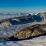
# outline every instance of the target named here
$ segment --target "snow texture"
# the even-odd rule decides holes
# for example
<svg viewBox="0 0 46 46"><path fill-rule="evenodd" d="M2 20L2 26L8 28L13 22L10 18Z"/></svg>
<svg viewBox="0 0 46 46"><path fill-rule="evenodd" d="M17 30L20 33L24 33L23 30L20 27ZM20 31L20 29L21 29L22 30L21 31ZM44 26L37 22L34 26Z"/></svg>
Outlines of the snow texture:
<svg viewBox="0 0 46 46"><path fill-rule="evenodd" d="M3 42L3 41L0 42L0 46L46 46L46 36L39 36L41 37L37 37L32 39L20 41L7 41Z"/></svg>
<svg viewBox="0 0 46 46"><path fill-rule="evenodd" d="M0 46L46 46L46 36L42 36L38 37L31 39L20 41L0 41ZM29 26L36 24L45 24L46 22L35 22L31 23L23 24L13 25L9 26L8 24L8 26L0 25L0 36L5 37L6 38L11 36L15 33L16 33L20 30ZM4 19L12 17L15 17L15 15L13 16L14 15L10 16L1 16L0 14L0 20L3 18Z"/></svg>
<svg viewBox="0 0 46 46"><path fill-rule="evenodd" d="M23 24L13 25L9 26L8 24L8 26L0 25L0 36L7 38L12 36L12 35L16 33L22 29L35 24L45 24L45 22L35 22L31 23Z"/></svg>

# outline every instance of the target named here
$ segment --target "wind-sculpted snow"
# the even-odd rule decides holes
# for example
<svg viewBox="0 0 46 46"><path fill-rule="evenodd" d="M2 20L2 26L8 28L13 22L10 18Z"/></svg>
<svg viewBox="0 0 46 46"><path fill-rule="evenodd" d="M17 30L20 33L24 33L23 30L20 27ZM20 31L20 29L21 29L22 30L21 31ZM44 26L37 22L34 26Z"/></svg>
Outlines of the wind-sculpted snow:
<svg viewBox="0 0 46 46"><path fill-rule="evenodd" d="M15 33L19 31L24 28L25 28L34 24L42 24L46 23L41 21L43 21L43 17L40 15L29 15L27 16L15 17L2 20L0 20L0 36L1 36L6 38L11 36Z"/></svg>
<svg viewBox="0 0 46 46"><path fill-rule="evenodd" d="M46 22L43 22L44 20L43 16L40 15L40 16L37 15L37 16L35 15L35 16L33 15L32 17L31 16L29 16L29 19L27 15L27 18L24 16L24 20L23 17L20 17L20 20L19 20L19 18L17 19L16 18L8 19L8 20L6 18L10 18L10 17L7 17L5 16L3 17L3 19L5 19L5 20L1 20L2 19L2 17L0 19L1 20L1 24L0 24L0 37L4 37L5 38L11 37L13 34L17 33L19 31L22 29L32 25L35 25L35 24L46 24ZM46 46L46 36L40 36L40 37L37 37L32 39L24 40L23 41L5 41L3 42L3 41L0 41L0 46ZM6 23L2 23L5 22L5 20L10 22L7 23L7 22ZM12 17L15 17L15 16L12 16ZM16 22L14 23L14 22ZM16 24L16 23L18 23ZM30 17L31 17L31 18ZM21 18L22 18L22 19ZM26 19L25 19L26 18ZM21 20L21 21L20 20ZM8 25L7 25L8 24Z"/></svg>
<svg viewBox="0 0 46 46"><path fill-rule="evenodd" d="M11 36L16 33L22 29L35 24L45 24L45 22L33 22L35 23L31 23L23 24L13 25L3 26L5 25L0 25L0 36L7 38Z"/></svg>
<svg viewBox="0 0 46 46"><path fill-rule="evenodd" d="M0 41L0 46L46 46L46 36L39 36L41 37L37 37L32 39L20 41L4 41L6 42Z"/></svg>

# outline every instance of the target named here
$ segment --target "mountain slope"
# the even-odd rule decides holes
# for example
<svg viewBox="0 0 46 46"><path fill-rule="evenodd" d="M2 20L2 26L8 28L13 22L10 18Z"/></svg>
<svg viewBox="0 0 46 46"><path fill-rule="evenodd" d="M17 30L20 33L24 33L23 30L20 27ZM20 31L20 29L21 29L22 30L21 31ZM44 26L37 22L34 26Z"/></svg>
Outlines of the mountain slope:
<svg viewBox="0 0 46 46"><path fill-rule="evenodd" d="M33 25L29 27L23 29L18 32L11 37L7 39L12 40L18 40L27 39L39 36L44 35L46 35L46 30L43 29L46 28L46 24L40 25L41 24L36 24L34 25Z"/></svg>
<svg viewBox="0 0 46 46"><path fill-rule="evenodd" d="M42 16L38 14L36 15L32 15L28 14L27 16L23 16L10 18L5 19L1 20L0 19L0 24L5 25L14 25L23 24L35 22L39 22L43 21L43 17L40 17Z"/></svg>

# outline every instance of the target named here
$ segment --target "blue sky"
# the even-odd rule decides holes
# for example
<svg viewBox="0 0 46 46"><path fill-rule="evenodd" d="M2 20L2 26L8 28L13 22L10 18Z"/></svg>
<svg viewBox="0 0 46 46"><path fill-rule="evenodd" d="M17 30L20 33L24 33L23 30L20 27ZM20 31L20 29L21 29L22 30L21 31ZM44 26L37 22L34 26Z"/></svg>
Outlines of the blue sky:
<svg viewBox="0 0 46 46"><path fill-rule="evenodd" d="M33 13L41 12L45 12L46 10L46 0L0 0L0 12L5 13L13 13L20 12L18 13L22 12L26 12L28 13L35 12Z"/></svg>

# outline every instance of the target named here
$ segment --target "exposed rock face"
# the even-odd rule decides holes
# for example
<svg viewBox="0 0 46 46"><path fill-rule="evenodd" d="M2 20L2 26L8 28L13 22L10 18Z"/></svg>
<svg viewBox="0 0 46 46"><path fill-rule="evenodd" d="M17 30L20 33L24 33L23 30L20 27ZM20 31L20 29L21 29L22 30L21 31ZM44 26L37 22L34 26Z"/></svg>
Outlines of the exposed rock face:
<svg viewBox="0 0 46 46"><path fill-rule="evenodd" d="M39 22L43 21L43 17L42 19L41 14L36 15L34 14L35 15L28 14L28 16L23 16L10 18L5 19L1 20L0 19L0 24L5 25L12 25L23 24L35 22Z"/></svg>
<svg viewBox="0 0 46 46"><path fill-rule="evenodd" d="M19 39L24 39L30 37L32 33L30 30L31 29L23 29L23 30L14 35L14 37L18 38Z"/></svg>
<svg viewBox="0 0 46 46"><path fill-rule="evenodd" d="M3 24L1 25L8 26L6 25L11 25L9 21L5 21L1 23Z"/></svg>
<svg viewBox="0 0 46 46"><path fill-rule="evenodd" d="M45 33L46 33L46 32L42 27L46 28L46 27L43 26L46 25L46 24L42 25L37 24L32 26L31 26L21 30L17 33L13 35L14 38L23 39L36 36L41 35Z"/></svg>
<svg viewBox="0 0 46 46"><path fill-rule="evenodd" d="M46 21L46 12L44 12L40 14L42 15L40 16L43 16L43 20Z"/></svg>
<svg viewBox="0 0 46 46"><path fill-rule="evenodd" d="M11 25L20 24L24 24L32 22L37 22L46 21L46 12L42 12L44 13L39 13L35 15L35 14L32 15L30 14L23 16L10 18L5 19L1 20L0 19L0 24L6 25L10 24Z"/></svg>
<svg viewBox="0 0 46 46"><path fill-rule="evenodd" d="M28 23L37 22L46 21L46 12L44 13L40 13L36 15L34 14L35 15L28 14L28 16L15 17L2 20L0 20L0 24L8 26L6 25L13 25L24 24ZM46 33L46 24L41 25L39 24L35 24L37 25L33 25L24 29L21 30L12 36L10 37L13 38L13 37L19 39L23 39L36 36L41 35L45 33ZM0 38L3 40L4 40L6 39L2 37ZM11 39L9 38L8 38L9 40ZM3 38L4 39L2 39L2 38Z"/></svg>
<svg viewBox="0 0 46 46"><path fill-rule="evenodd" d="M12 40L16 41L14 40L20 40L30 38L38 36L45 34L46 34L46 30L45 27L46 29L46 24L37 24L30 26L21 30L15 34L12 34L14 35L8 38L0 37L0 40L4 40L2 41L6 40L10 41L8 40L14 41Z"/></svg>
<svg viewBox="0 0 46 46"><path fill-rule="evenodd" d="M3 37L0 37L0 40L4 41L7 40L9 40Z"/></svg>

